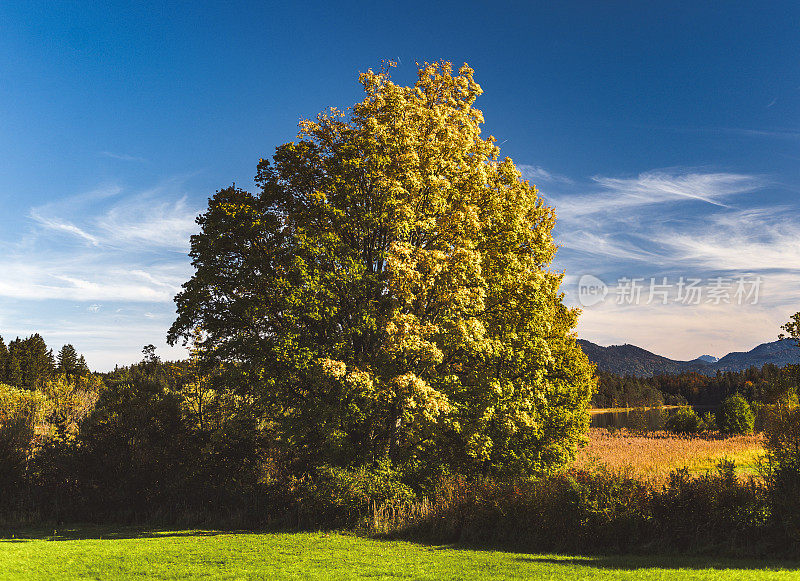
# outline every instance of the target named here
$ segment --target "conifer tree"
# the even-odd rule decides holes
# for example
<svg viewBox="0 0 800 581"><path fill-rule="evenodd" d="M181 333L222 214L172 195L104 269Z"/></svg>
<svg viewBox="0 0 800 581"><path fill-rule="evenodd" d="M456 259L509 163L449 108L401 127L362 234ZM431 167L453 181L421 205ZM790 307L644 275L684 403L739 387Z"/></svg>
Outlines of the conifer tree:
<svg viewBox="0 0 800 581"><path fill-rule="evenodd" d="M57 357L57 372L69 375L75 375L78 371L78 355L73 345L69 344L65 344L60 350Z"/></svg>

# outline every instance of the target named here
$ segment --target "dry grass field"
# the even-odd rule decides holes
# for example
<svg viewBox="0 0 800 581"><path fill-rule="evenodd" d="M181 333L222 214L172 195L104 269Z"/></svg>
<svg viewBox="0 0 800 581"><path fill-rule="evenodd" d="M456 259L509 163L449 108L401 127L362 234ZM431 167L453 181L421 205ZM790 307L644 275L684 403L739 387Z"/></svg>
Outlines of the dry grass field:
<svg viewBox="0 0 800 581"><path fill-rule="evenodd" d="M723 437L716 435L681 436L663 431L644 433L633 433L626 430L609 431L601 428L591 428L589 434L589 443L579 451L575 465L579 468L603 465L615 471L628 471L637 476L656 482L664 482L672 470L686 466L692 473L698 474L713 469L721 459L726 458L735 462L740 477L759 476L758 465L763 455L763 440L761 435Z"/></svg>

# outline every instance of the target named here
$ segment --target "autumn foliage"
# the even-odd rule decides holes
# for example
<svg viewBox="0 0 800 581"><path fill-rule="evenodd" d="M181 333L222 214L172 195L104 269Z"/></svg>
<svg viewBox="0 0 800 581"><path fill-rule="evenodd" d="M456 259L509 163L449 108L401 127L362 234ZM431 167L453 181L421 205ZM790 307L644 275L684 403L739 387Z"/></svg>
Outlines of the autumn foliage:
<svg viewBox="0 0 800 581"><path fill-rule="evenodd" d="M197 328L203 329L200 350L207 362L229 369L231 385L251 399L254 412L272 432L275 442L302 466L317 464L349 466L387 462L418 471L450 469L500 474L533 474L551 471L570 461L588 425L587 406L594 386L591 366L573 339L578 311L565 308L559 288L563 274L548 267L556 249L551 233L556 216L508 158L501 159L493 137L481 137L482 114L473 104L482 91L466 64L455 73L449 63L423 64L413 87L393 83L386 71L360 75L366 98L345 112L334 109L301 123L299 140L278 146L272 160L260 160L256 179L261 190L255 194L231 187L217 192L199 221L203 231L191 240L194 275L177 298L178 315L169 340L191 339Z"/></svg>

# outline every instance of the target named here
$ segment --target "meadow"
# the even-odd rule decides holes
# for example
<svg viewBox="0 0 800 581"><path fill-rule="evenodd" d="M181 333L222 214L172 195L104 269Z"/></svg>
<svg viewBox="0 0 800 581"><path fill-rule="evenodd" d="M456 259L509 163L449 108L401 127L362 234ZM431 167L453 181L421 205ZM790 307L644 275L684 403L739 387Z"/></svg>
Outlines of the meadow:
<svg viewBox="0 0 800 581"><path fill-rule="evenodd" d="M0 580L89 579L230 579L405 579L587 579L739 579L772 580L798 578L797 563L786 561L754 561L676 556L572 556L473 550L450 546L391 541L333 533L268 534L264 533L224 533L216 531L147 531L132 529L89 528L57 531L20 531L0 537Z"/></svg>
<svg viewBox="0 0 800 581"><path fill-rule="evenodd" d="M621 471L657 483L664 483L672 470L685 467L693 474L701 474L715 468L720 460L727 459L735 462L739 477L759 476L759 464L764 455L763 436L758 434L725 437L714 434L704 434L684 436L664 431L657 431L640 433L624 430L611 431L601 428L590 428L588 444L579 450L575 466L586 469L602 465L614 471Z"/></svg>

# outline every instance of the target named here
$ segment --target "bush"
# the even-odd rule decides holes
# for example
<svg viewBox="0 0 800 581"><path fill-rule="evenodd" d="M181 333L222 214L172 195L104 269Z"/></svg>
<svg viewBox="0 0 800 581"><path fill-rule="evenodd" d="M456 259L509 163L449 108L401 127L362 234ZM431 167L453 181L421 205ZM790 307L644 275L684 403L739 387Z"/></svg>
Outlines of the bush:
<svg viewBox="0 0 800 581"><path fill-rule="evenodd" d="M688 407L679 409L667 417L664 426L665 430L672 432L683 434L695 434L705 429L705 424L692 408Z"/></svg>
<svg viewBox="0 0 800 581"><path fill-rule="evenodd" d="M767 475L771 496L772 512L776 523L791 542L800 542L800 407L780 405L774 408L766 425L765 433L766 439L765 447L768 453Z"/></svg>
<svg viewBox="0 0 800 581"><path fill-rule="evenodd" d="M420 503L417 511L407 511L411 517L406 523L396 523L395 532L402 536L437 542L457 542L529 551L555 550L564 551L587 551L600 548L625 551L649 537L650 489L645 483L626 476L602 470L594 472L580 470L562 473L536 480L500 481L488 478L470 479L459 476L446 477L440 482L433 497Z"/></svg>
<svg viewBox="0 0 800 581"><path fill-rule="evenodd" d="M45 399L38 393L25 389L20 389L0 384L0 489L3 493L2 500L9 501L12 494L21 484L27 463L35 444L35 426L42 421L45 411Z"/></svg>
<svg viewBox="0 0 800 581"><path fill-rule="evenodd" d="M58 374L45 382L41 387L40 391L48 401L46 421L50 426L56 435L74 437L77 433L79 423L91 413L94 409L103 386L102 380L94 375L84 375L70 376L66 374Z"/></svg>
<svg viewBox="0 0 800 581"><path fill-rule="evenodd" d="M71 465L78 472L64 475L64 479L73 479L81 483L84 514L78 514L79 518L110 518L123 520L135 518L156 508L172 508L176 502L192 501L192 491L185 486L187 473L196 466L200 452L196 440L183 421L179 397L170 392L157 380L149 381L142 380L113 386L103 391L93 412L81 422L75 446L75 458Z"/></svg>
<svg viewBox="0 0 800 581"><path fill-rule="evenodd" d="M768 522L768 506L763 487L753 481L742 483L736 478L734 461L722 460L714 471L693 479L686 468L674 471L670 476L670 480L660 493L655 493L653 497L653 517L658 526L657 534L664 542L681 551L713 550L726 549L734 552L737 546L748 546L764 538L763 533Z"/></svg>
<svg viewBox="0 0 800 581"><path fill-rule="evenodd" d="M443 481L433 498L416 512L407 510L410 520L394 527L398 535L433 542L460 542L520 551L605 552L684 550L734 554L762 552L770 538L768 500L765 488L755 481L740 482L736 476L733 462L722 461L715 472L692 478L686 469L674 472L666 486L659 487L626 475L605 470L565 472L537 480L499 481L488 479L470 481L460 477L451 477Z"/></svg>
<svg viewBox="0 0 800 581"><path fill-rule="evenodd" d="M701 414L700 419L702 424L701 431L711 432L717 429L715 416L711 411Z"/></svg>
<svg viewBox="0 0 800 581"><path fill-rule="evenodd" d="M328 466L324 466L318 469L315 476L306 478L299 483L300 501L307 520L317 525L324 524L328 526L354 526L368 516L371 509L376 506L385 504L400 505L412 502L416 498L413 490L401 481L398 473L387 465L381 464L373 468L361 467L354 469L345 469Z"/></svg>
<svg viewBox="0 0 800 581"><path fill-rule="evenodd" d="M754 426L754 414L748 402L739 394L735 394L726 398L717 410L716 419L717 426L722 433L731 435L752 433Z"/></svg>

